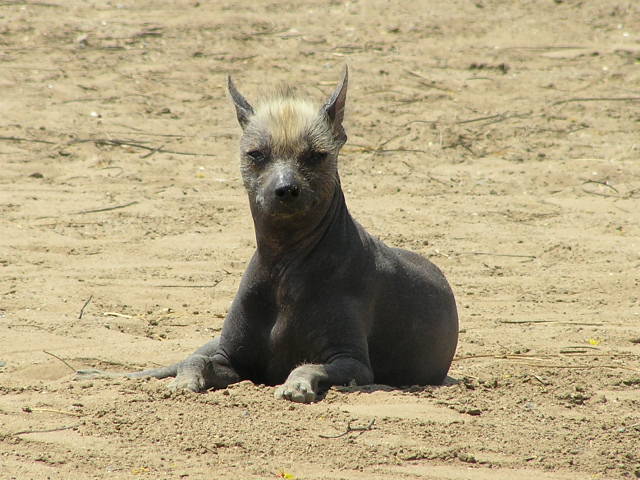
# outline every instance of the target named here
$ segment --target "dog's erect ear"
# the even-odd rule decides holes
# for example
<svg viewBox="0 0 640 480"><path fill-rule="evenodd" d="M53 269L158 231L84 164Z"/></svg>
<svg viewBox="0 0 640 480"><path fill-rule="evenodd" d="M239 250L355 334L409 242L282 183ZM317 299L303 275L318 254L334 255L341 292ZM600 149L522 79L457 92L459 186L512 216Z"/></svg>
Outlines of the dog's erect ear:
<svg viewBox="0 0 640 480"><path fill-rule="evenodd" d="M230 75L228 78L228 89L235 106L236 110L237 116L238 121L242 128L244 129L248 122L250 117L254 114L253 108L247 101L242 94L240 94L236 87Z"/></svg>
<svg viewBox="0 0 640 480"><path fill-rule="evenodd" d="M325 104L323 108L332 125L334 134L337 139L346 140L346 135L342 123L343 122L348 82L348 69L346 65L343 71L342 79L329 99Z"/></svg>

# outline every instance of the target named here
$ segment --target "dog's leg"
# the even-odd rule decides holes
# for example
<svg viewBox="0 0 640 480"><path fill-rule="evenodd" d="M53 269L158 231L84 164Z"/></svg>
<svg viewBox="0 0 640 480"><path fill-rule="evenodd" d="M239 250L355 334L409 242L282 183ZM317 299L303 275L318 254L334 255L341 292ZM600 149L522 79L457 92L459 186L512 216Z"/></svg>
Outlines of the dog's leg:
<svg viewBox="0 0 640 480"><path fill-rule="evenodd" d="M360 385L373 383L373 374L370 368L361 361L348 357L342 357L326 364L304 364L294 369L289 375L284 384L277 387L275 393L276 398L280 398L299 403L309 403L316 400L321 389L327 388L333 385L345 385L353 383Z"/></svg>
<svg viewBox="0 0 640 480"><path fill-rule="evenodd" d="M115 378L119 377L134 378L140 378L151 377L159 379L170 377L177 377L168 385L171 390L190 390L196 392L204 391L210 388L223 388L232 383L238 382L241 378L228 364L221 355L216 355L220 338L216 337L198 349L184 360L169 366L128 373L114 373L91 369L76 371L76 379L101 378Z"/></svg>

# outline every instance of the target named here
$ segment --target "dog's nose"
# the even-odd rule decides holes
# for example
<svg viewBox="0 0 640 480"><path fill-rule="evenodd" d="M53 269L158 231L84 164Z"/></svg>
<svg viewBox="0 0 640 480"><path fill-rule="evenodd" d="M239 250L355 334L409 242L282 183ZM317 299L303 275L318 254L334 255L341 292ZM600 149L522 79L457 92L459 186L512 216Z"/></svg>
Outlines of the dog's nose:
<svg viewBox="0 0 640 480"><path fill-rule="evenodd" d="M294 183L290 183L286 184L280 185L275 188L275 194L278 199L282 201L290 201L298 197L300 193L300 189L298 185Z"/></svg>

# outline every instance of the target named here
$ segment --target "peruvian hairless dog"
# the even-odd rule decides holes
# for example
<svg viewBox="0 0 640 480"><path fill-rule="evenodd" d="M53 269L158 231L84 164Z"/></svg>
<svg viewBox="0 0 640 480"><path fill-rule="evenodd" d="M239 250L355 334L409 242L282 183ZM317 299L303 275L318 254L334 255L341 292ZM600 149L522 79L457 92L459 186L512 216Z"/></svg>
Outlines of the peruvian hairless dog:
<svg viewBox="0 0 640 480"><path fill-rule="evenodd" d="M255 227L257 248L249 263L219 335L184 360L172 366L125 374L130 377L175 377L170 388L197 391L222 388L243 380L277 386L276 397L304 403L315 401L320 393L333 385L384 383L393 386L439 384L445 379L457 345L458 321L454 296L446 279L436 266L416 253L388 246L370 234L349 215L337 169L339 152L347 139L343 125L348 78L346 67L341 82L326 103L319 107L284 87L252 106L228 79L228 87L243 132L240 143L241 170Z"/></svg>

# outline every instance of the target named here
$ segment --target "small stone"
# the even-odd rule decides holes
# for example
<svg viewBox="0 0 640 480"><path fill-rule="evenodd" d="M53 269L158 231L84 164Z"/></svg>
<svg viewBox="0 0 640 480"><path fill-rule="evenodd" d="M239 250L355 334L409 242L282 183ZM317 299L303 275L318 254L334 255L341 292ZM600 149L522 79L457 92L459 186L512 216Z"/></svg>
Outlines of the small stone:
<svg viewBox="0 0 640 480"><path fill-rule="evenodd" d="M457 456L459 460L465 463L477 463L477 459L472 455L465 453L458 453Z"/></svg>
<svg viewBox="0 0 640 480"><path fill-rule="evenodd" d="M88 46L89 44L88 39L88 35L86 34L82 34L78 36L75 41L81 48L84 48Z"/></svg>

